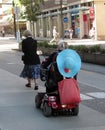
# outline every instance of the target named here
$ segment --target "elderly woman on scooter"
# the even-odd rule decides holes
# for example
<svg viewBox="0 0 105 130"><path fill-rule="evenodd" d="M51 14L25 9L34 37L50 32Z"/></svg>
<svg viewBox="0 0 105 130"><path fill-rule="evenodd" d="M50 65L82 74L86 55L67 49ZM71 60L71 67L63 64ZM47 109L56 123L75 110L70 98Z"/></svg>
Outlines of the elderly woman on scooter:
<svg viewBox="0 0 105 130"><path fill-rule="evenodd" d="M47 59L47 60L43 65L44 68L47 69L48 69L47 77L45 85L46 85L46 92L49 93L54 92L58 90L58 82L62 80L63 78L63 76L59 73L56 61L56 58L60 51L61 52L63 50L68 48L68 43L63 40L61 40L58 42L57 49L57 50L52 53Z"/></svg>

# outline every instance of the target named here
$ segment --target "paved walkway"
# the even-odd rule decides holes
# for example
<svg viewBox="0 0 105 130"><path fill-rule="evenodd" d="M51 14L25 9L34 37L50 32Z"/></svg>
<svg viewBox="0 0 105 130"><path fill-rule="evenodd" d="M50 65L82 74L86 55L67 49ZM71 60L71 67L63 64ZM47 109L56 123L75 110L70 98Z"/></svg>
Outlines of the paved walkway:
<svg viewBox="0 0 105 130"><path fill-rule="evenodd" d="M24 85L26 82L26 80L21 78L20 77L9 72L5 70L1 69L0 70L0 118L0 126L1 130L34 130L32 129L39 130L65 130L104 130L105 128L105 114L102 113L91 108L86 106L87 105L80 104L80 112L78 117L54 117L48 118L50 119L44 117L41 112L34 108L34 96L37 92L32 89L24 87ZM97 71L97 69L101 73L105 71L105 67L103 66L96 65L84 63L82 65L82 69L88 69L93 71ZM18 48L18 44L16 43L9 44L1 45L0 46L0 51L9 51L9 50ZM40 91L45 88L40 87L38 91ZM42 86L42 84L40 81L40 86ZM61 124L59 123L62 122Z"/></svg>
<svg viewBox="0 0 105 130"><path fill-rule="evenodd" d="M105 41L100 41L92 39L72 39L72 40L64 38L66 39L63 40L67 41L70 45L93 45L100 44L105 45ZM36 39L41 41L45 40L46 41L50 41L52 39L50 38L36 38Z"/></svg>
<svg viewBox="0 0 105 130"><path fill-rule="evenodd" d="M82 68L83 70L87 70L99 73L104 74L105 74L105 66L93 64L87 63L82 63Z"/></svg>

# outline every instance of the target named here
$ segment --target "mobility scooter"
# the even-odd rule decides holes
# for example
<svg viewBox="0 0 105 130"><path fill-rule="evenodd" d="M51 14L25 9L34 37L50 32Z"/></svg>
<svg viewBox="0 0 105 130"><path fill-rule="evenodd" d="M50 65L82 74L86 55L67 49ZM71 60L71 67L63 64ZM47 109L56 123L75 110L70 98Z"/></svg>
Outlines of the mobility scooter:
<svg viewBox="0 0 105 130"><path fill-rule="evenodd" d="M57 90L53 92L48 92L48 90L47 90L49 86L48 79L49 81L49 75L52 75L53 72L50 71L51 68L46 69L44 68L43 67L44 61L45 63L47 59L42 62L41 67L40 76L41 80L45 82L46 92L38 92L36 96L35 97L35 104L36 108L38 108L42 109L44 116L49 117L53 115L65 114L68 115L77 116L79 112L79 107L80 99L79 102L76 102L68 104L62 104L60 100L60 98L59 91ZM54 82L52 79L50 82L51 86L52 84L53 86ZM54 61L53 66L53 67L57 65L56 64ZM55 75L55 78L57 78L57 72ZM64 97L65 99L65 94ZM68 77L67 79L69 79Z"/></svg>

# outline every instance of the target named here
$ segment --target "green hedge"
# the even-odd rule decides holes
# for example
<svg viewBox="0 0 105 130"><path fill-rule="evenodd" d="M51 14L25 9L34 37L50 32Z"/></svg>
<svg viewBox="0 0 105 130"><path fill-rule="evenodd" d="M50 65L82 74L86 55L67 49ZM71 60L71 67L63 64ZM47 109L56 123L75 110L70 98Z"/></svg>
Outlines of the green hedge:
<svg viewBox="0 0 105 130"><path fill-rule="evenodd" d="M87 45L70 45L69 48L72 49L76 50L77 52L92 53L96 53L105 54L105 49L101 47L103 46L99 45L89 45L91 46ZM38 49L39 49L44 53L42 54L46 54L49 55L52 51L56 50L57 46L58 45L49 45L48 42L44 41L45 42L38 42Z"/></svg>

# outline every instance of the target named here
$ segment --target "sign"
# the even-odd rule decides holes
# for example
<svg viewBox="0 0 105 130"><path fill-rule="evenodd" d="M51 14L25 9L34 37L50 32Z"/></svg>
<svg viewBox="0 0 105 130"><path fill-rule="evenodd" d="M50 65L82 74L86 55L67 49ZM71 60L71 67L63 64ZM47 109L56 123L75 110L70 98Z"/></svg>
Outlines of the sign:
<svg viewBox="0 0 105 130"><path fill-rule="evenodd" d="M19 14L20 12L20 7L16 6L15 8L14 6L14 12L15 14Z"/></svg>
<svg viewBox="0 0 105 130"><path fill-rule="evenodd" d="M94 8L92 6L89 10L90 14L90 19L94 19Z"/></svg>
<svg viewBox="0 0 105 130"><path fill-rule="evenodd" d="M68 17L64 17L63 21L66 22L68 22Z"/></svg>
<svg viewBox="0 0 105 130"><path fill-rule="evenodd" d="M60 4L60 0L55 0L55 4Z"/></svg>
<svg viewBox="0 0 105 130"><path fill-rule="evenodd" d="M17 6L15 7L14 8L14 13L16 17L17 21L19 19L20 9L21 8Z"/></svg>
<svg viewBox="0 0 105 130"><path fill-rule="evenodd" d="M63 5L67 4L67 0L55 0L55 4L56 4L60 5L62 2L62 6Z"/></svg>
<svg viewBox="0 0 105 130"><path fill-rule="evenodd" d="M83 21L86 22L87 20L87 15L85 14L83 14Z"/></svg>
<svg viewBox="0 0 105 130"><path fill-rule="evenodd" d="M67 0L62 0L62 4L65 5L67 4Z"/></svg>

